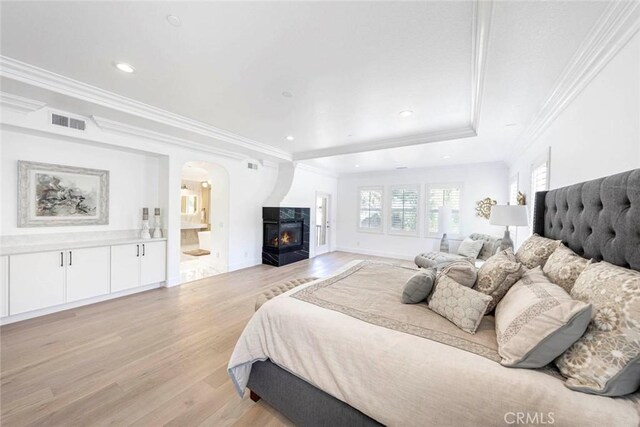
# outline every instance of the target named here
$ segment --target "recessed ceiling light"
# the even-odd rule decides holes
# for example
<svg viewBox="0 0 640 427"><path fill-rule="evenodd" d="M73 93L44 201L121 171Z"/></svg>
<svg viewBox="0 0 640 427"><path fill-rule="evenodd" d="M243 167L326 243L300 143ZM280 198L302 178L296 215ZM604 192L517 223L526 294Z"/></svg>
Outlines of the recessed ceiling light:
<svg viewBox="0 0 640 427"><path fill-rule="evenodd" d="M358 164L356 164L355 167L358 168L361 166Z"/></svg>
<svg viewBox="0 0 640 427"><path fill-rule="evenodd" d="M291 92L287 91L283 91L282 94L283 97L288 98L292 98L293 96L293 94Z"/></svg>
<svg viewBox="0 0 640 427"><path fill-rule="evenodd" d="M412 115L413 115L413 111L409 110L404 110L399 113L400 116L404 117L408 117Z"/></svg>
<svg viewBox="0 0 640 427"><path fill-rule="evenodd" d="M133 73L135 70L132 66L126 63L116 63L115 65L119 70L124 72L127 73Z"/></svg>
<svg viewBox="0 0 640 427"><path fill-rule="evenodd" d="M443 159L448 159L452 156L448 155L445 155L444 154Z"/></svg>
<svg viewBox="0 0 640 427"><path fill-rule="evenodd" d="M295 138L292 136L290 135L286 137L286 140L291 141L293 141Z"/></svg>
<svg viewBox="0 0 640 427"><path fill-rule="evenodd" d="M181 25L181 20L179 16L175 15L167 15L167 17L166 18L169 24L175 27L180 27Z"/></svg>

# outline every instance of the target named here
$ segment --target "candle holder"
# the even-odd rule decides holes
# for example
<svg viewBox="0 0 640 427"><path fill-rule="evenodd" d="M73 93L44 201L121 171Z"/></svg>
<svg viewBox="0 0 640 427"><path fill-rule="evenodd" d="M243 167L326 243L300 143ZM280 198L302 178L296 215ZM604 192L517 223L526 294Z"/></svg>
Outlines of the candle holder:
<svg viewBox="0 0 640 427"><path fill-rule="evenodd" d="M161 221L160 210L159 208L155 208L155 227L153 233L153 238L162 238L162 225Z"/></svg>
<svg viewBox="0 0 640 427"><path fill-rule="evenodd" d="M150 239L151 237L150 233L148 208L143 208L142 228L141 233L141 238L144 239Z"/></svg>

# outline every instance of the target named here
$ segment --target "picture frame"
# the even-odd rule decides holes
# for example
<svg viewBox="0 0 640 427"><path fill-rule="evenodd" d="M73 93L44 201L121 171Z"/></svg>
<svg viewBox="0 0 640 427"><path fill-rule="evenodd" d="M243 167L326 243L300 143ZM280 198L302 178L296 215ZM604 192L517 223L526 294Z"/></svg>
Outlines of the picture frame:
<svg viewBox="0 0 640 427"><path fill-rule="evenodd" d="M109 171L71 166L25 161L18 161L18 208L17 227L31 227L79 226L88 225L107 225L109 221Z"/></svg>

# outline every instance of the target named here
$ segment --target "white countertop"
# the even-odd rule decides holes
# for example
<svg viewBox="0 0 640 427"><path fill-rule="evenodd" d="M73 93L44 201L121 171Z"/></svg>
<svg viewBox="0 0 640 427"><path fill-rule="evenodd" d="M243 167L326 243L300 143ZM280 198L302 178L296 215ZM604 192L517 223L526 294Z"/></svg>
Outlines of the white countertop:
<svg viewBox="0 0 640 427"><path fill-rule="evenodd" d="M166 241L166 238L159 238L143 239L139 237L129 237L125 238L116 238L96 240L85 240L62 242L13 245L6 245L0 246L0 256L13 255L28 253L69 250L84 248L121 245L125 244L146 243L161 241Z"/></svg>

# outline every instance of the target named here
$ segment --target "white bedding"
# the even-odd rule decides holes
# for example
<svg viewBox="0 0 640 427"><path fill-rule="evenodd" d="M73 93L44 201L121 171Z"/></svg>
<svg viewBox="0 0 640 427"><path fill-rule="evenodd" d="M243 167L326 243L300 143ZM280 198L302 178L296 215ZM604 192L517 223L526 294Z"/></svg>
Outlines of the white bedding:
<svg viewBox="0 0 640 427"><path fill-rule="evenodd" d="M227 368L239 394L243 395L254 362L269 359L274 363L386 425L489 426L502 426L522 415L553 422L555 426L637 426L639 422L637 393L627 398L611 398L591 395L569 390L560 379L538 371L508 368L488 358L422 337L369 323L343 313L290 297L294 293L319 283L315 281L296 288L266 303L250 320L236 345ZM335 274L348 269L358 263L352 262Z"/></svg>

